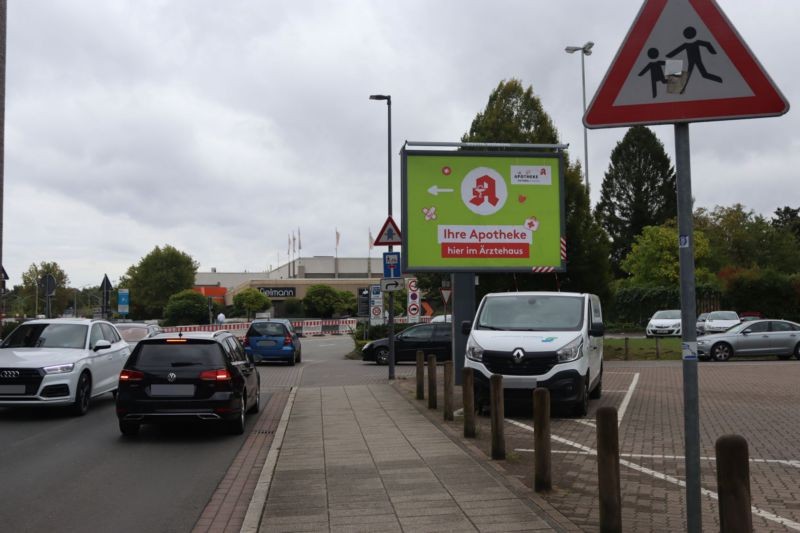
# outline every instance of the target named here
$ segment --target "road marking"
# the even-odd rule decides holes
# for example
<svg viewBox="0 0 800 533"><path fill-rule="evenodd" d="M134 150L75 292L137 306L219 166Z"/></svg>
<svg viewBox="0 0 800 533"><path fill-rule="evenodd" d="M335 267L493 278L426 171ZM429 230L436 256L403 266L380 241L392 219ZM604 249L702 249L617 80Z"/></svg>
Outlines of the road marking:
<svg viewBox="0 0 800 533"><path fill-rule="evenodd" d="M618 410L618 428L621 424L624 416L634 391L638 383L640 374L638 372L634 374L633 379L623 400Z"/></svg>
<svg viewBox="0 0 800 533"><path fill-rule="evenodd" d="M320 344L319 347L326 347L335 346L337 345L333 343L329 343L327 344Z"/></svg>
<svg viewBox="0 0 800 533"><path fill-rule="evenodd" d="M642 466L630 461L623 459L619 460L620 465L625 466L639 472L653 477L679 486L685 489L686 485L684 481L674 477ZM769 512L751 505L751 512L755 515L759 516L767 520L778 523L790 529L800 531L800 523L791 520ZM598 455L596 450L573 441L551 434L551 440L576 448L589 455ZM531 432L535 431L532 427L510 419L506 419L506 422ZM710 490L701 487L701 494L716 500L720 499L718 494Z"/></svg>

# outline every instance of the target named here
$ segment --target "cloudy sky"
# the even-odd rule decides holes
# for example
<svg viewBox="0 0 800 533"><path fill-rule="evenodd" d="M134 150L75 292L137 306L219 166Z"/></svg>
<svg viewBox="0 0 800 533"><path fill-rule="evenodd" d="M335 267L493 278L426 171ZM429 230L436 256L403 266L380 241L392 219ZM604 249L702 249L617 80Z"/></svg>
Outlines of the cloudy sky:
<svg viewBox="0 0 800 533"><path fill-rule="evenodd" d="M592 98L641 5L640 0L496 0L406 0L399 2L372 0L8 0L8 18L3 262L13 285L33 262L57 261L75 286L97 285L105 273L114 282L157 245L170 244L191 255L204 271L263 271L287 261L287 235L300 229L303 255L334 255L336 227L341 235L339 257L367 255L369 230L376 234L387 214L386 105L367 99L371 93L392 94L394 212L400 212L399 151L403 141L458 141L500 80L516 77L534 88L574 158L583 159L580 56L565 54L564 47L594 41L593 54L586 58L587 98ZM692 124L690 128L693 190L698 207L739 203L767 216L780 206L800 207L800 122L796 109L779 118ZM792 106L800 92L797 32L800 16L796 0L719 0L720 5ZM589 130L589 174L594 205L611 151L625 129ZM673 127L654 127L674 162Z"/></svg>

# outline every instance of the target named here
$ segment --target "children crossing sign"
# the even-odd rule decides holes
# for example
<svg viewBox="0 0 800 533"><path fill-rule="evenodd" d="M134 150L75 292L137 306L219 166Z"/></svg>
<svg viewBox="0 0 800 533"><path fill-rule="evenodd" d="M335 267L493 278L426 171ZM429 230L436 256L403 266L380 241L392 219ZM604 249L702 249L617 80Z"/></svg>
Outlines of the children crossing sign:
<svg viewBox="0 0 800 533"><path fill-rule="evenodd" d="M646 0L584 116L584 124L589 128L750 118L782 115L788 111L789 104L714 0Z"/></svg>

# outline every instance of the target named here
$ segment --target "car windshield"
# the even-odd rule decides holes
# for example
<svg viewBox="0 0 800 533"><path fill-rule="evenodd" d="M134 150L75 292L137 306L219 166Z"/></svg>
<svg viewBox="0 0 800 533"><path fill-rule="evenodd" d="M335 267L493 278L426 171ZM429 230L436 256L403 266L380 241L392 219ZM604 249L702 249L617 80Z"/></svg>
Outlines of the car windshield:
<svg viewBox="0 0 800 533"><path fill-rule="evenodd" d="M127 342L136 342L143 339L147 336L148 330L146 327L130 326L122 326L118 325L117 328L119 332L123 339Z"/></svg>
<svg viewBox="0 0 800 533"><path fill-rule="evenodd" d="M135 356L134 366L138 368L167 367L175 368L185 366L219 367L224 364L223 352L218 344L214 342L196 342L189 341L185 343L150 343L150 341L145 341L137 345L138 351Z"/></svg>
<svg viewBox="0 0 800 533"><path fill-rule="evenodd" d="M663 311L658 311L653 315L652 319L681 319L681 311L677 310L665 310Z"/></svg>
<svg viewBox="0 0 800 533"><path fill-rule="evenodd" d="M729 311L716 311L718 312L713 312L708 315L707 320L711 321L716 320L739 320L738 316L735 312Z"/></svg>
<svg viewBox="0 0 800 533"><path fill-rule="evenodd" d="M487 298L484 303L477 321L479 329L513 330L528 331L570 331L580 329L584 320L583 297L539 295L510 294Z"/></svg>
<svg viewBox="0 0 800 533"><path fill-rule="evenodd" d="M23 324L16 328L2 343L2 348L33 348L37 347L48 348L65 348L84 349L86 341L88 326L78 324L34 323L32 324Z"/></svg>

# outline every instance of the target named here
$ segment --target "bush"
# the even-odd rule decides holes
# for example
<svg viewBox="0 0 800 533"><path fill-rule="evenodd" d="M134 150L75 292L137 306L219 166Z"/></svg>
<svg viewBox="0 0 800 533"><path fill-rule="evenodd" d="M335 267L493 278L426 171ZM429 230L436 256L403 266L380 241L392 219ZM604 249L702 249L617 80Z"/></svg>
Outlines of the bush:
<svg viewBox="0 0 800 533"><path fill-rule="evenodd" d="M173 295L168 300L164 310L165 325L171 326L175 325L208 324L209 316L208 305L206 297L199 293L191 289L187 289Z"/></svg>
<svg viewBox="0 0 800 533"><path fill-rule="evenodd" d="M388 325L374 326L369 326L367 322L359 322L353 335L355 340L364 340L364 329L367 328L367 340L374 340L388 337ZM394 324L395 335L396 334L415 324Z"/></svg>

